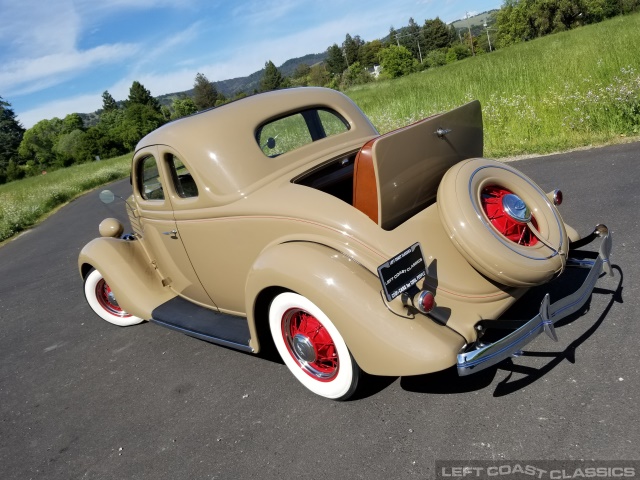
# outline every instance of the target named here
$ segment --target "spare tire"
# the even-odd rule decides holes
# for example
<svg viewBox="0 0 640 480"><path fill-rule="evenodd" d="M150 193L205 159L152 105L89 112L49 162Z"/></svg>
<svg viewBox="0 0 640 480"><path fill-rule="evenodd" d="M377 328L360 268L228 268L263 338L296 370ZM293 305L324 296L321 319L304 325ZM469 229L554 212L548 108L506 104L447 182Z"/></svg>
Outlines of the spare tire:
<svg viewBox="0 0 640 480"><path fill-rule="evenodd" d="M564 270L568 248L568 238L562 218L541 188L525 175L509 165L487 159L475 158L460 162L448 170L440 183L437 196L439 215L445 230L458 250L473 267L487 277L503 285L518 287L528 287L547 282Z"/></svg>

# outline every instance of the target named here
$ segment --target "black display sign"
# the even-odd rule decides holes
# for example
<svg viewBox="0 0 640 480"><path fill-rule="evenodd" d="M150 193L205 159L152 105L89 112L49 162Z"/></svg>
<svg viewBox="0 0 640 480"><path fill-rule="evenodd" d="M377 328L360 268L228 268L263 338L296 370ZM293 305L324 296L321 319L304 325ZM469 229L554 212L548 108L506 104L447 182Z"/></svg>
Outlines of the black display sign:
<svg viewBox="0 0 640 480"><path fill-rule="evenodd" d="M413 286L420 280L426 276L426 267L419 242L402 252L378 267L378 273L386 297L389 302Z"/></svg>

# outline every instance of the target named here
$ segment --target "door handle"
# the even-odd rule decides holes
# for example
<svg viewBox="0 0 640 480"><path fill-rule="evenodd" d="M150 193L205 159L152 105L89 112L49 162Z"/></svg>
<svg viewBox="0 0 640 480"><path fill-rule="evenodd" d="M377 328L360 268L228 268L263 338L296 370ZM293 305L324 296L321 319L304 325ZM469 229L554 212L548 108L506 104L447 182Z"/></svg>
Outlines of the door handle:
<svg viewBox="0 0 640 480"><path fill-rule="evenodd" d="M168 235L172 237L173 238L177 238L177 230L171 230L173 231L163 232L164 235Z"/></svg>

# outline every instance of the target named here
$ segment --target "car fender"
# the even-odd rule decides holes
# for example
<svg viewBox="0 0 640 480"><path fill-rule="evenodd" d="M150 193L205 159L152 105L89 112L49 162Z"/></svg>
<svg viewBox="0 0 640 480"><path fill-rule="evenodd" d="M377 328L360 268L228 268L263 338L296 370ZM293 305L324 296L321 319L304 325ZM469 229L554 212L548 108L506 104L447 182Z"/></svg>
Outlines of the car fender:
<svg viewBox="0 0 640 480"><path fill-rule="evenodd" d="M268 247L257 259L248 275L245 291L246 306L252 338L256 339L259 327L256 323L265 320L271 298L266 303L260 294L275 287L293 291L310 299L326 314L337 327L355 359L363 370L373 375L413 375L439 371L456 364L456 355L465 343L462 336L422 315L411 318L400 316L388 308L381 294L382 289L377 276L340 252L321 244L305 242L289 242ZM257 350L258 344L251 344Z"/></svg>
<svg viewBox="0 0 640 480"><path fill-rule="evenodd" d="M108 237L101 237L91 241L80 252L78 264L81 275L84 279L92 267L101 273L114 293L120 306L127 312L133 315L147 320L151 318L151 312L158 306L177 295L164 286L147 256L140 242L136 240L126 240Z"/></svg>

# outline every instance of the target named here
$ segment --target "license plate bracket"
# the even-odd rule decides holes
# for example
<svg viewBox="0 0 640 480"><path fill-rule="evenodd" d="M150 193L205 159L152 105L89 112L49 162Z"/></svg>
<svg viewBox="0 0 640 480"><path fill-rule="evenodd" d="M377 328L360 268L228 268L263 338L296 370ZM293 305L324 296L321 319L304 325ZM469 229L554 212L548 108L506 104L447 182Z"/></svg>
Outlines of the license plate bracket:
<svg viewBox="0 0 640 480"><path fill-rule="evenodd" d="M383 264L378 267L378 274L387 300L391 301L415 285L420 280L426 276L426 266L420 244L416 243L410 247L396 255Z"/></svg>

